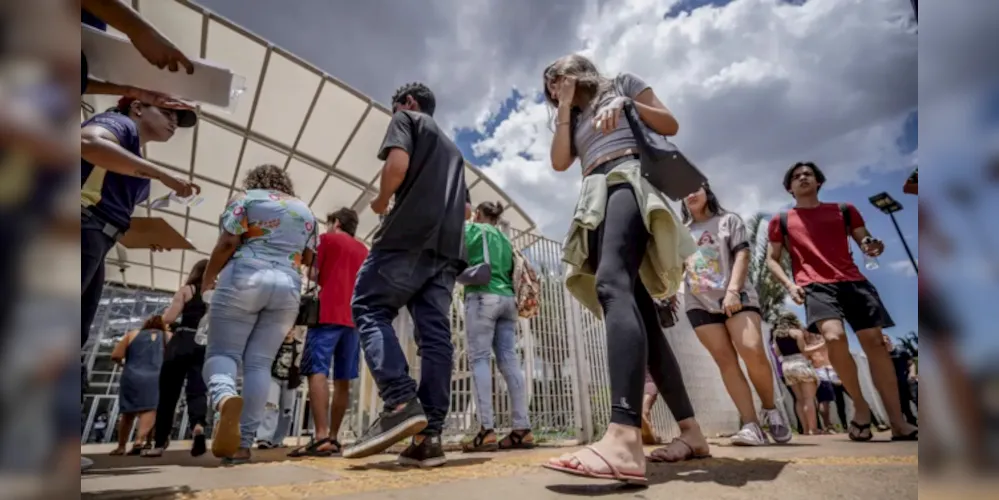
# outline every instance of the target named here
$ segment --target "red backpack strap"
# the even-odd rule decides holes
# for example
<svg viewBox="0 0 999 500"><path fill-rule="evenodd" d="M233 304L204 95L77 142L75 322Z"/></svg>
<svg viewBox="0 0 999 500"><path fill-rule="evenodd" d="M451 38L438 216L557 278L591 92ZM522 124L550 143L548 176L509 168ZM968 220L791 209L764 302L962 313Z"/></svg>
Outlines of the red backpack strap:
<svg viewBox="0 0 999 500"><path fill-rule="evenodd" d="M779 220L780 230L782 235L784 248L790 259L790 244L788 228L788 211L781 211L779 214ZM791 259L792 274L791 279L793 280L794 269L793 268L793 259Z"/></svg>
<svg viewBox="0 0 999 500"><path fill-rule="evenodd" d="M839 209L842 216L844 222L845 230L847 237L847 243L850 254L852 257L852 246L850 245L850 241L852 238L852 217L847 203L839 203Z"/></svg>

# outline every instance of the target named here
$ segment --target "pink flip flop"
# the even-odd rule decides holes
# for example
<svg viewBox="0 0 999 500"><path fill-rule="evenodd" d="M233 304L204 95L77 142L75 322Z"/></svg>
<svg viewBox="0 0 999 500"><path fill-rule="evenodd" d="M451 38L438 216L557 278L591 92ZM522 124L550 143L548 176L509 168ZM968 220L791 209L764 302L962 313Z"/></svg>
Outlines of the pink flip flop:
<svg viewBox="0 0 999 500"><path fill-rule="evenodd" d="M644 472L622 472L614 466L599 452L592 446L588 446L584 449L589 451L602 460L607 466L610 472L598 472L591 469L584 464L576 457L574 457L577 463L575 466L565 465L565 461L558 463L554 463L550 461L542 466L548 469L577 476L605 480L614 480L633 485L648 485L648 480Z"/></svg>

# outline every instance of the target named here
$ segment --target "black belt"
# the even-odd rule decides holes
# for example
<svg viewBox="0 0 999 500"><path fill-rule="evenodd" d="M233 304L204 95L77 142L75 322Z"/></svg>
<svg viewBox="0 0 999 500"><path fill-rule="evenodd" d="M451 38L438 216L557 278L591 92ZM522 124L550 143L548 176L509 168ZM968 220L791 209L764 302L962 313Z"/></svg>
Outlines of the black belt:
<svg viewBox="0 0 999 500"><path fill-rule="evenodd" d="M81 213L82 217L93 219L104 225L101 229L102 233L109 237L116 243L118 242L123 235L125 231L106 221L101 217L86 207L81 207Z"/></svg>
<svg viewBox="0 0 999 500"><path fill-rule="evenodd" d="M606 175L616 167L626 162L639 159L639 155L635 154L631 154L612 159L593 167L587 175L599 174Z"/></svg>

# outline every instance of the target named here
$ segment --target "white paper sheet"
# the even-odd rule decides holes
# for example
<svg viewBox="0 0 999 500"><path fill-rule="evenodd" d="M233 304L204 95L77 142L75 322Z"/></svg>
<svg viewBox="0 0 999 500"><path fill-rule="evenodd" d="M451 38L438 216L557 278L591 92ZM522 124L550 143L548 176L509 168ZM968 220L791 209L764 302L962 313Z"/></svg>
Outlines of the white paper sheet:
<svg viewBox="0 0 999 500"><path fill-rule="evenodd" d="M228 69L210 61L191 57L195 72L189 75L183 68L176 72L157 68L144 59L127 38L111 34L82 24L81 47L87 58L91 77L104 81L162 92L189 100L215 105L231 112L243 91L245 80Z"/></svg>

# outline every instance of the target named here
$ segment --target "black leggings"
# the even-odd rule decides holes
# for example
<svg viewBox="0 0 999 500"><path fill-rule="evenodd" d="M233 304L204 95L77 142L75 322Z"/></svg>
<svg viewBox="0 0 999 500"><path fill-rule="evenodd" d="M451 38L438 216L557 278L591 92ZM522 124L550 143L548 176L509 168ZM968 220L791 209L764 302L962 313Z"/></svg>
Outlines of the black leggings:
<svg viewBox="0 0 999 500"><path fill-rule="evenodd" d="M604 221L597 229L589 233L589 264L596 272L596 291L604 312L612 403L611 423L641 427L641 410L646 366L675 419L679 421L695 416L684 385L679 365L661 330L658 313L652 298L638 276L638 270L646 252L649 236L632 187L628 183L610 187Z"/></svg>
<svg viewBox="0 0 999 500"><path fill-rule="evenodd" d="M195 331L189 329L179 329L167 345L159 380L159 399L155 424L155 442L157 448L165 448L173 431L174 419L182 388L186 389L186 404L189 421L189 429L193 429L196 425L206 426L207 402L207 389L202 374L205 357L205 346L198 345L194 340Z"/></svg>

